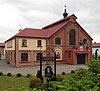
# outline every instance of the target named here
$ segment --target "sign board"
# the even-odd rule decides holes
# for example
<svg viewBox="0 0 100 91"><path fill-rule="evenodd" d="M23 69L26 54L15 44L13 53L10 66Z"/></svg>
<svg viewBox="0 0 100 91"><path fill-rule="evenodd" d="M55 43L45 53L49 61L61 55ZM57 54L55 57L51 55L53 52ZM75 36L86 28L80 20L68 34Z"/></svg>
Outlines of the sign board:
<svg viewBox="0 0 100 91"><path fill-rule="evenodd" d="M54 61L55 59L55 57L42 57L42 60L45 61Z"/></svg>

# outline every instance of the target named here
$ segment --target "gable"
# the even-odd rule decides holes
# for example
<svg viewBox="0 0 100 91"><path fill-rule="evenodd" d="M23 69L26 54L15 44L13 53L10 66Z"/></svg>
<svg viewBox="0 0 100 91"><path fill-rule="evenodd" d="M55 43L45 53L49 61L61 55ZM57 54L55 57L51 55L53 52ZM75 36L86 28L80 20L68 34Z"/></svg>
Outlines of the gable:
<svg viewBox="0 0 100 91"><path fill-rule="evenodd" d="M86 32L87 31L83 29L81 25L80 27L80 25L77 21L76 23L79 27L81 32L89 39L93 40L91 36Z"/></svg>

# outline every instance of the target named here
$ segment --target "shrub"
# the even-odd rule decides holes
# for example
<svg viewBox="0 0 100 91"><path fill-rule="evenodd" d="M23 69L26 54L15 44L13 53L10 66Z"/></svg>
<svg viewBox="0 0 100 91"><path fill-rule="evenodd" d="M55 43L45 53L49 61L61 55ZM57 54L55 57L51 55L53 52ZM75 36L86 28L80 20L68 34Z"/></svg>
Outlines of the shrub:
<svg viewBox="0 0 100 91"><path fill-rule="evenodd" d="M73 76L77 76L75 78L77 79L81 79L87 75L87 69L82 68L78 68L77 70L76 68L75 75Z"/></svg>
<svg viewBox="0 0 100 91"><path fill-rule="evenodd" d="M0 71L0 75L3 75L2 71L1 73Z"/></svg>
<svg viewBox="0 0 100 91"><path fill-rule="evenodd" d="M90 61L88 64L89 69L87 69L91 72L96 73L94 74L99 74L100 72L100 60L92 60L94 61Z"/></svg>
<svg viewBox="0 0 100 91"><path fill-rule="evenodd" d="M7 60L7 64L10 64L9 60L8 62Z"/></svg>
<svg viewBox="0 0 100 91"><path fill-rule="evenodd" d="M71 73L75 73L75 70L71 70Z"/></svg>
<svg viewBox="0 0 100 91"><path fill-rule="evenodd" d="M13 75L9 72L8 74L7 72L7 76L11 76Z"/></svg>
<svg viewBox="0 0 100 91"><path fill-rule="evenodd" d="M77 71L76 72L80 74L86 74L87 70L83 68L79 68L75 70Z"/></svg>
<svg viewBox="0 0 100 91"><path fill-rule="evenodd" d="M56 77L56 81L60 81L60 83L63 79L64 81L64 76L61 74L57 74Z"/></svg>
<svg viewBox="0 0 100 91"><path fill-rule="evenodd" d="M62 72L62 75L65 75L65 72Z"/></svg>
<svg viewBox="0 0 100 91"><path fill-rule="evenodd" d="M31 74L27 74L27 78L29 78L33 76Z"/></svg>
<svg viewBox="0 0 100 91"><path fill-rule="evenodd" d="M41 79L34 76L33 76L30 81L30 88L40 88L38 87L42 86L42 82Z"/></svg>
<svg viewBox="0 0 100 91"><path fill-rule="evenodd" d="M36 76L38 78L40 78L40 70L38 70Z"/></svg>
<svg viewBox="0 0 100 91"><path fill-rule="evenodd" d="M21 73L17 73L16 75L17 77L21 77Z"/></svg>

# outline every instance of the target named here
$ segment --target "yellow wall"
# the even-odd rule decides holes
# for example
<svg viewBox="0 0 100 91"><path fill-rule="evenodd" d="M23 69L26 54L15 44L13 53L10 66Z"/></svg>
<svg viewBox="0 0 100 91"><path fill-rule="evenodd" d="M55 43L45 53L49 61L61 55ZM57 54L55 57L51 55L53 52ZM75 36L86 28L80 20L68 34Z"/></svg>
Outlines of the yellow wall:
<svg viewBox="0 0 100 91"><path fill-rule="evenodd" d="M13 39L11 40L6 42L5 45L5 50L15 50L15 39Z"/></svg>
<svg viewBox="0 0 100 91"><path fill-rule="evenodd" d="M19 48L18 46L19 50L46 50L46 39L40 39L28 38L18 38ZM26 39L27 41L27 47L22 47L22 39ZM42 40L42 47L40 48L41 47L37 47L37 40Z"/></svg>

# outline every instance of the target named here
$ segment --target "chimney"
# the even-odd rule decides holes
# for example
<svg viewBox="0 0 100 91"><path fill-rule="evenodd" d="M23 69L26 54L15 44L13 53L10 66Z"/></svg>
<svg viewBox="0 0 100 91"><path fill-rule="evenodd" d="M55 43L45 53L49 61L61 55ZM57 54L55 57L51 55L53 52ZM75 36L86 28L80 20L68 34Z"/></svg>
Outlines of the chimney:
<svg viewBox="0 0 100 91"><path fill-rule="evenodd" d="M23 30L21 29L18 31L21 32Z"/></svg>

